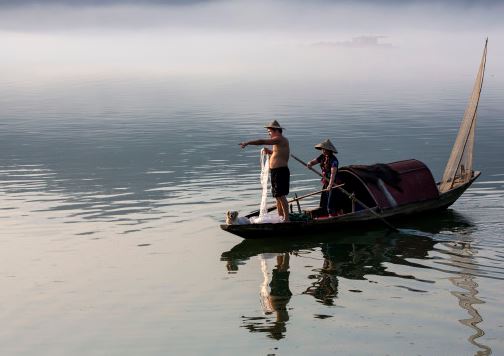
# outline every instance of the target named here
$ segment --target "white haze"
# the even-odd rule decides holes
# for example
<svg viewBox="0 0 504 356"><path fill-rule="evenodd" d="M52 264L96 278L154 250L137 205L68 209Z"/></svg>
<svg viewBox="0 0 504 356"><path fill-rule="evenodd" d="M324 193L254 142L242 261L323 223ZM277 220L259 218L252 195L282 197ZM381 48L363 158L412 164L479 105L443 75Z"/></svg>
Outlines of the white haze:
<svg viewBox="0 0 504 356"><path fill-rule="evenodd" d="M94 6L86 7L45 5L4 8L0 13L0 39L3 48L0 63L4 79L14 82L28 80L57 80L94 76L129 76L148 75L172 77L303 81L308 80L410 80L414 78L449 78L472 77L478 64L485 38L489 37L489 73L498 77L502 76L504 59L502 14L504 7L499 5L481 7L431 3L421 3L373 5L369 3L358 5L318 2L311 3L274 1L236 2L223 1L193 4L189 6L150 5L142 6Z"/></svg>

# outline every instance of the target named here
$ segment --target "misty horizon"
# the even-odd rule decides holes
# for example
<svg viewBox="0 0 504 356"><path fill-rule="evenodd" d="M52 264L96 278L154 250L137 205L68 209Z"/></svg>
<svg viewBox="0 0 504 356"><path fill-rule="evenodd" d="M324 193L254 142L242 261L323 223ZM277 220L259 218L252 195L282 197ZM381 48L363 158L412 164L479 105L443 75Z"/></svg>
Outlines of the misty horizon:
<svg viewBox="0 0 504 356"><path fill-rule="evenodd" d="M318 1L308 4L298 1L281 1L237 2L196 0L188 2L174 1L117 1L93 2L83 6L80 2L68 0L41 2L27 0L14 3L0 0L0 38L5 47L0 63L8 80L62 78L78 76L153 75L195 78L235 78L316 80L326 78L337 80L359 80L387 78L391 80L444 76L454 78L471 75L477 65L485 38L489 36L489 72L498 77L503 65L504 49L499 40L504 32L501 20L504 6L496 1L474 2L470 1L408 2L387 1L351 3L347 1Z"/></svg>

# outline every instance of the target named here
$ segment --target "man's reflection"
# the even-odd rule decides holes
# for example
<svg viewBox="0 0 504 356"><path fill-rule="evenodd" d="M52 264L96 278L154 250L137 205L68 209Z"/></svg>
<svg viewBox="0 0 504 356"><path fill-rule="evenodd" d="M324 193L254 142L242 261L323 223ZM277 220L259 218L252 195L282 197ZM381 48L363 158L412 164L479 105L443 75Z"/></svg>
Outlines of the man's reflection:
<svg viewBox="0 0 504 356"><path fill-rule="evenodd" d="M325 305L333 305L338 292L338 276L348 279L360 280L366 279L366 275L378 275L409 279L418 279L411 275L403 275L387 270L387 265L383 262L390 262L396 265L405 265L423 268L423 266L409 261L408 259L424 259L435 243L432 239L425 237L400 237L385 239L379 238L368 241L364 244L325 243L321 247L323 258L322 268L314 270L318 273L309 277L314 280L304 293L311 295L318 301Z"/></svg>
<svg viewBox="0 0 504 356"><path fill-rule="evenodd" d="M264 280L261 286L261 299L265 313L276 313L277 321L288 321L289 317L287 311L286 306L292 295L292 294L289 288L289 253L285 253L276 257L277 264L276 265L272 272L271 280L268 289L269 274L267 268L267 260L263 258L261 260L261 267L263 274Z"/></svg>
<svg viewBox="0 0 504 356"><path fill-rule="evenodd" d="M258 318L246 318L244 327L253 332L255 331L268 332L270 337L278 340L283 338L286 331L286 323L289 319L287 305L291 298L292 294L289 288L289 261L290 257L288 253L284 253L276 256L276 264L270 275L268 264L270 256L264 254L260 256L261 260L261 268L264 278L260 288L260 294L262 307L265 315L275 315L275 320L266 324L262 323L258 324Z"/></svg>
<svg viewBox="0 0 504 356"><path fill-rule="evenodd" d="M334 304L334 300L337 296L338 291L338 287L337 270L332 260L324 258L323 266L320 271L319 275L311 275L310 278L315 279L303 294L308 294L313 296L317 300L321 302L322 304L330 306Z"/></svg>

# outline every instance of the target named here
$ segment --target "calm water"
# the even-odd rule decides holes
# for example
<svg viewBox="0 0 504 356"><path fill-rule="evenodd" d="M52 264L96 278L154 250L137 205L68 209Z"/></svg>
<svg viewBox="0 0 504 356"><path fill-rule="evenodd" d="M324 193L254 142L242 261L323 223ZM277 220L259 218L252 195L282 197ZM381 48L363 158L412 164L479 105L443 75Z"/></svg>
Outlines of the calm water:
<svg viewBox="0 0 504 356"><path fill-rule="evenodd" d="M248 211L258 208L260 200L259 148L240 150L237 142L263 136L262 124L276 117L285 127L293 152L307 161L316 155L313 145L328 137L337 145L341 165L386 162L409 158L421 159L439 180L472 87L472 75L455 82L441 80L430 83L335 83L184 82L160 78L99 79L38 84L1 82L3 93L0 99L0 285L1 354L38 355L157 355L166 354L265 355L350 354L399 355L404 354L483 355L504 353L504 222L504 130L503 83L489 76L480 105L474 166L484 174L448 212L401 223L400 233L348 231L281 243L248 242L219 230L226 210ZM318 179L293 161L291 193L303 194L320 188Z"/></svg>

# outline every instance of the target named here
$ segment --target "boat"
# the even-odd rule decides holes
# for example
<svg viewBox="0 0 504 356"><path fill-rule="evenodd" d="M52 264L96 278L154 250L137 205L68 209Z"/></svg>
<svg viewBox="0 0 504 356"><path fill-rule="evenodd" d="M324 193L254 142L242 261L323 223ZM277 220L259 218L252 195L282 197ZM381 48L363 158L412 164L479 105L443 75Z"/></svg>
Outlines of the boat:
<svg viewBox="0 0 504 356"><path fill-rule="evenodd" d="M487 38L473 89L441 181L436 183L429 168L423 163L415 159L410 159L384 164L363 165L342 167L338 172L338 188L342 195L342 199L338 199L337 216L326 216L327 212L320 208L301 210L298 204L298 213L293 214L294 220L286 223L228 224L219 225L223 230L246 239L266 239L299 236L305 236L309 234L335 231L351 226L367 228L373 225L383 225L394 229L390 221L446 209L454 203L472 184L482 172L473 170L473 153L478 106L483 84L486 61L488 39ZM258 216L260 211L255 211L245 216L249 218ZM299 198L291 200L299 203ZM304 163L296 157L292 156L297 160Z"/></svg>
<svg viewBox="0 0 504 356"><path fill-rule="evenodd" d="M294 239L271 239L265 244L263 240L251 239L244 239L228 250L221 253L220 260L228 263L229 270L236 271L239 265L244 265L248 260L260 255L297 254L301 251L312 251L326 248L330 246L338 246L332 250L336 252L343 250L363 249L373 254L378 254L374 257L380 261L376 265L386 262L391 255L401 258L394 260L401 264L409 264L405 259L403 263L399 262L403 258L412 258L421 259L425 258L437 243L433 237L443 231L452 230L472 229L474 225L467 217L453 210L446 210L437 215L437 219L430 221L417 221L415 229L403 229L400 233L392 235L380 230L373 230L359 231L355 229L344 231L335 240L333 234L329 233L324 234L308 235ZM345 253L339 256L345 260L356 256L351 253ZM369 262L362 265L370 266ZM395 251L382 252L391 249ZM413 216L411 222L416 221ZM447 236L444 242L449 241ZM355 260L349 262L356 264Z"/></svg>

